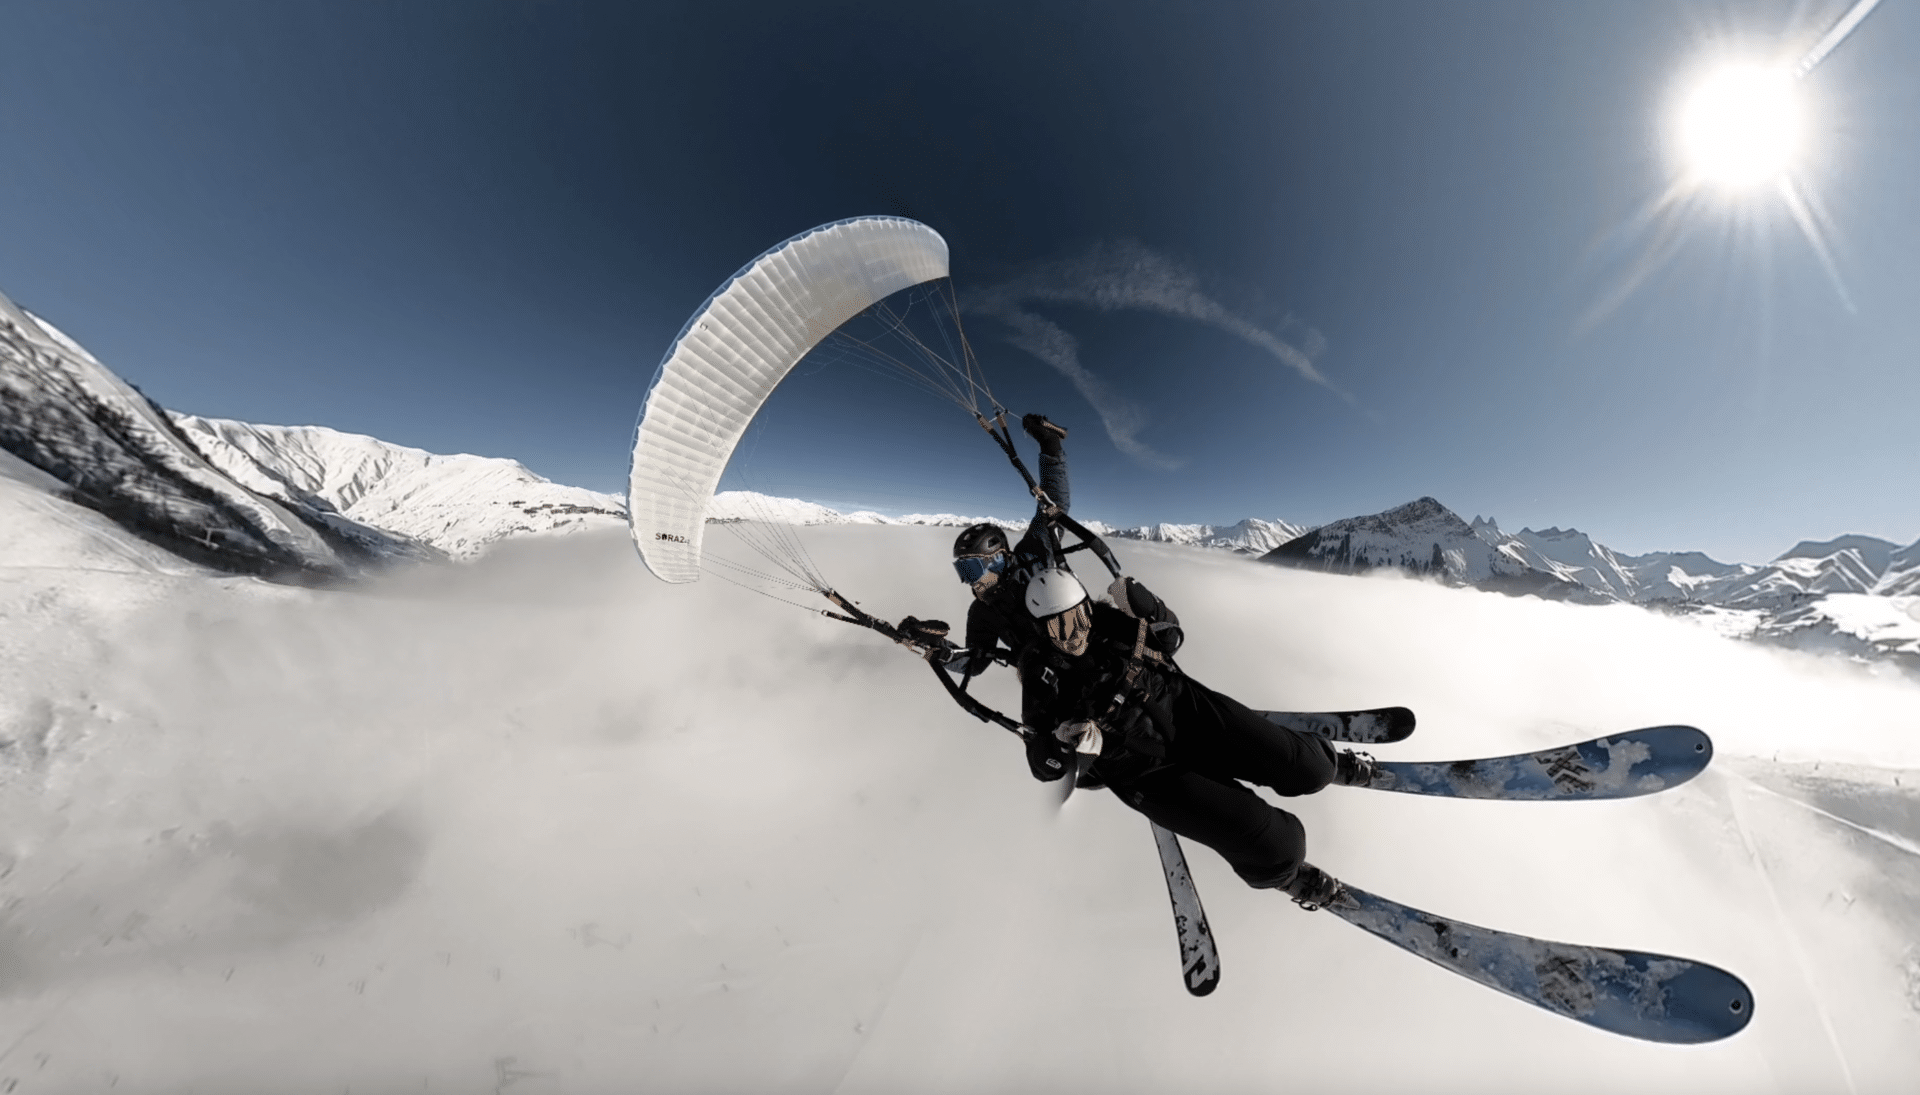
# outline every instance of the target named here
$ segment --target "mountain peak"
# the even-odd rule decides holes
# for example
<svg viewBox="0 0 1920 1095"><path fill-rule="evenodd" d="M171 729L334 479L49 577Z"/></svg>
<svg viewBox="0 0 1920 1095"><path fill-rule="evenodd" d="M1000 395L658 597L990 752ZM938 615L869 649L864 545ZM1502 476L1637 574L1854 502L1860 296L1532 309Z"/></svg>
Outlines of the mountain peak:
<svg viewBox="0 0 1920 1095"><path fill-rule="evenodd" d="M1802 541L1775 559L1775 564L1791 559L1824 559L1851 550L1876 576L1885 572L1899 545L1877 537L1854 534L1849 534L1822 541Z"/></svg>
<svg viewBox="0 0 1920 1095"><path fill-rule="evenodd" d="M1405 524L1440 518L1449 518L1464 525L1460 518L1436 499L1430 496L1423 496L1415 500L1377 515L1382 520L1390 523Z"/></svg>
<svg viewBox="0 0 1920 1095"><path fill-rule="evenodd" d="M1525 568L1507 559L1455 513L1430 496L1379 513L1332 522L1295 539L1262 556L1264 562L1350 573L1387 567L1461 583L1472 583L1523 572Z"/></svg>

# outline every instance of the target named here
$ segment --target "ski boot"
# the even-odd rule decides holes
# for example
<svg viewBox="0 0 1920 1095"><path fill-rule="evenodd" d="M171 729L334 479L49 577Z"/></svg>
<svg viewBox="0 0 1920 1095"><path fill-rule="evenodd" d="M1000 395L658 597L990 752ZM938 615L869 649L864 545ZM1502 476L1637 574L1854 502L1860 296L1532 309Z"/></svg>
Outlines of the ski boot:
<svg viewBox="0 0 1920 1095"><path fill-rule="evenodd" d="M1377 762L1370 754L1349 750L1341 750L1336 755L1336 770L1332 781L1342 785L1363 787L1370 786L1377 772Z"/></svg>
<svg viewBox="0 0 1920 1095"><path fill-rule="evenodd" d="M1061 441L1069 434L1067 429L1051 422L1042 414L1027 414L1022 417L1023 430L1036 440L1045 454L1058 456L1061 452Z"/></svg>
<svg viewBox="0 0 1920 1095"><path fill-rule="evenodd" d="M1302 863L1291 880L1282 888L1302 910L1316 911L1339 900L1346 890L1339 880L1310 864Z"/></svg>

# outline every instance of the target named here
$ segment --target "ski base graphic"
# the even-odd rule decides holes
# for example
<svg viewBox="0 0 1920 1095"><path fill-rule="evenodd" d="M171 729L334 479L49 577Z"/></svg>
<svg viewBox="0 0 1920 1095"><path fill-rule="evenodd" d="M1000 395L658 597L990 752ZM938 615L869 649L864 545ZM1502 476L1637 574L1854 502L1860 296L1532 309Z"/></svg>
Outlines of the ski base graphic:
<svg viewBox="0 0 1920 1095"><path fill-rule="evenodd" d="M1169 891L1179 943L1184 984L1192 995L1205 996L1217 987L1221 971L1216 947L1201 903L1176 835L1158 824L1153 824L1152 828Z"/></svg>
<svg viewBox="0 0 1920 1095"><path fill-rule="evenodd" d="M1654 1042L1688 1044L1715 1041L1739 1032L1750 1021L1754 1005L1751 991L1738 977L1717 967L1687 959L1636 951L1558 943L1484 928L1440 917L1349 886L1325 910L1380 938L1469 979L1549 1011L1609 1032Z"/></svg>
<svg viewBox="0 0 1920 1095"><path fill-rule="evenodd" d="M1401 741L1410 736L1415 728L1415 715L1410 709L1403 707L1384 707L1354 711L1322 712L1262 711L1257 712L1268 721L1295 731L1320 737L1331 741L1375 744Z"/></svg>
<svg viewBox="0 0 1920 1095"><path fill-rule="evenodd" d="M1447 762L1380 762L1368 789L1454 798L1520 800L1594 800L1628 798L1660 792L1688 781L1706 768L1714 753L1709 736L1694 727L1675 725L1635 730L1531 754Z"/></svg>

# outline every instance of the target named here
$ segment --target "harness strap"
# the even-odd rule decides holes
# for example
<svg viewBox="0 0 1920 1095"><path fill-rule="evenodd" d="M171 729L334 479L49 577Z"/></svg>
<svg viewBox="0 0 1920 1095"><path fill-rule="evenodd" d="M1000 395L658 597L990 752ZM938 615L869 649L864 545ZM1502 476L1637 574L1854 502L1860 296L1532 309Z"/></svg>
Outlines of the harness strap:
<svg viewBox="0 0 1920 1095"><path fill-rule="evenodd" d="M1122 575L1122 568L1104 540L1056 506L1047 505L1044 514L1049 523L1063 527L1080 538L1081 543L1060 553L1086 549L1093 551L1116 579Z"/></svg>
<svg viewBox="0 0 1920 1095"><path fill-rule="evenodd" d="M1121 708L1145 666L1147 656L1153 653L1146 650L1145 644L1148 631L1148 622L1143 619L1139 621L1133 649L1125 665L1117 688L1105 709L1096 721L1105 719Z"/></svg>
<svg viewBox="0 0 1920 1095"><path fill-rule="evenodd" d="M985 416L976 413L976 420L1002 450L1026 484L1033 496L1044 506L1052 506L1052 501L1040 487L1019 456L1012 442L1010 430L1006 423L1005 410L1001 409L996 412L997 431Z"/></svg>

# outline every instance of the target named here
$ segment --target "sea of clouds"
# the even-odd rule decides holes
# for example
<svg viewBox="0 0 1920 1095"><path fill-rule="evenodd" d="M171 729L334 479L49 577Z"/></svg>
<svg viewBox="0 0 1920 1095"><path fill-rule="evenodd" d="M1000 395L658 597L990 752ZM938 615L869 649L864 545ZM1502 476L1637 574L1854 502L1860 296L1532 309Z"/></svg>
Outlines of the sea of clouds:
<svg viewBox="0 0 1920 1095"><path fill-rule="evenodd" d="M1255 706L1312 710L1404 703L1419 712L1420 730L1383 758L1437 759L1513 752L1637 726L1684 721L1708 730L1720 750L1714 768L1690 785L1646 799L1590 804L1456 802L1338 788L1286 804L1306 821L1313 861L1382 895L1494 928L1704 958L1746 977L1758 997L1751 1027L1718 1045L1663 1048L1597 1032L1495 994L1272 893L1247 890L1206 848L1188 847L1225 966L1219 991L1202 1000L1183 992L1165 891L1145 821L1103 792L1057 797L1029 779L1016 741L954 708L922 666L875 636L718 581L669 587L648 576L622 535L509 543L475 564L402 570L356 590L306 591L123 564L0 567L0 1022L0 1081L19 1091L750 1091L1881 1092L1920 1085L1920 818L1901 812L1920 769L1920 685L1892 673L1742 645L1640 609L1553 605L1389 577L1349 578L1275 568L1193 548L1123 544L1122 559L1182 615L1189 672ZM966 600L945 562L950 529L853 525L803 530L814 562L874 614L962 617ZM1016 706L1011 679L979 682L996 705Z"/></svg>

